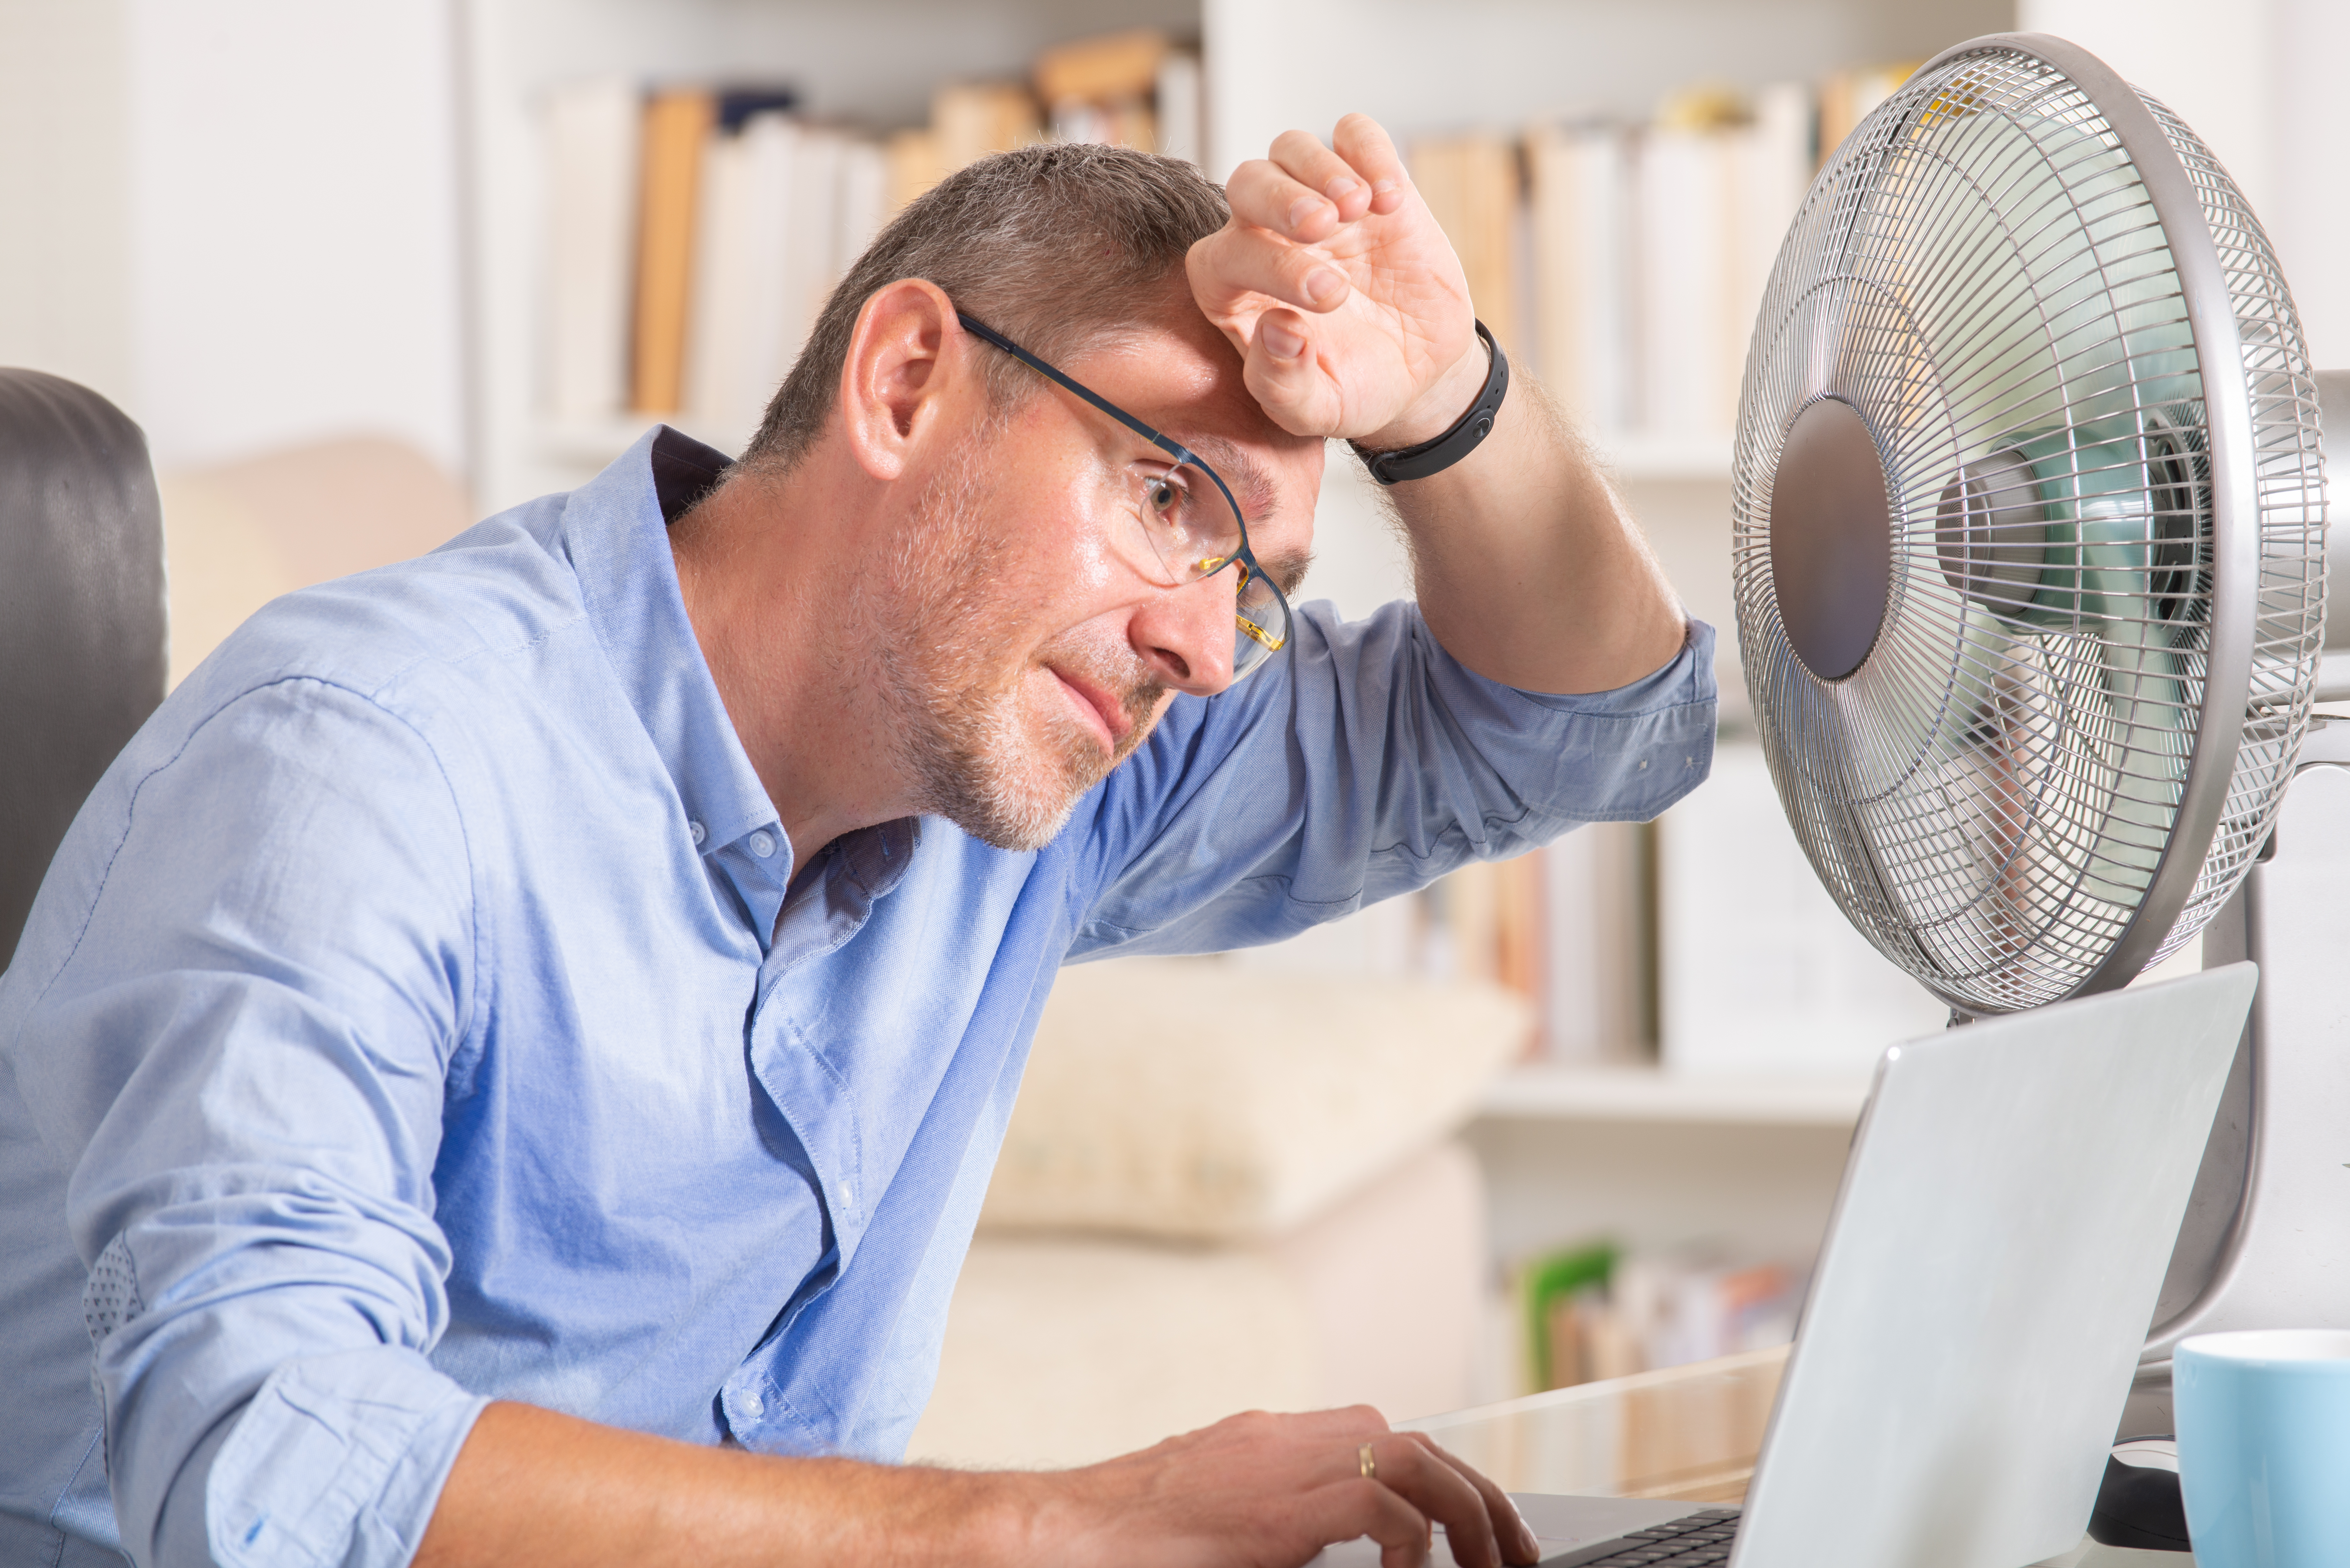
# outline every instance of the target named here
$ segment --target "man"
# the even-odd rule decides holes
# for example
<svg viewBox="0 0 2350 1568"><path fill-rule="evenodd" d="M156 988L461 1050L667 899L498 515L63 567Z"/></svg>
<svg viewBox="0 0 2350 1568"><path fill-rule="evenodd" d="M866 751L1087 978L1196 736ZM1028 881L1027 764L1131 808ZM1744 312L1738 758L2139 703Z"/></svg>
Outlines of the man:
<svg viewBox="0 0 2350 1568"><path fill-rule="evenodd" d="M279 600L179 689L101 782L53 865L0 995L0 1551L6 1563L96 1560L114 1543L140 1563L1301 1563L1326 1542L1372 1534L1396 1565L1419 1560L1435 1521L1465 1563L1531 1562L1534 1542L1492 1484L1364 1410L1235 1419L1115 1462L1060 1474L950 1473L891 1466L927 1397L947 1303L1052 976L1065 960L1264 942L1591 819L1649 817L1703 777L1714 723L1707 628L1689 626L1603 479L1526 382L1500 404L1458 264L1378 126L1351 116L1328 147L1293 132L1218 192L1184 165L1100 148L1038 147L975 165L908 207L845 281L740 462L664 432L584 487L490 520L425 559ZM1328 435L1442 469L1394 486L1420 594L1358 625L1291 609Z"/></svg>

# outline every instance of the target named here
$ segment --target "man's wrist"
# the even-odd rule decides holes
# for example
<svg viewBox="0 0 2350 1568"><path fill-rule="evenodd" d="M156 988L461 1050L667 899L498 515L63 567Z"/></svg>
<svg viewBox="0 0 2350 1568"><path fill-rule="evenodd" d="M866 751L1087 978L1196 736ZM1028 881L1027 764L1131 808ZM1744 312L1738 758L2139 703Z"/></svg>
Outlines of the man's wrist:
<svg viewBox="0 0 2350 1568"><path fill-rule="evenodd" d="M984 1540L989 1550L1007 1549L1015 1555L1007 1560L1026 1568L1060 1562L1081 1563L1107 1560L1115 1555L1104 1527L1111 1522L1099 1507L1090 1505L1087 1469L1035 1472L991 1472L989 1479L999 1485L991 1493Z"/></svg>
<svg viewBox="0 0 2350 1568"><path fill-rule="evenodd" d="M1053 1472L930 1470L926 1478L938 1489L922 1514L937 1530L924 1532L918 1542L899 1541L902 1556L912 1560L1007 1568L1026 1568L1050 1560L1055 1531L1065 1526L1066 1507Z"/></svg>
<svg viewBox="0 0 2350 1568"><path fill-rule="evenodd" d="M1472 333L1461 355L1394 421L1376 432L1357 439L1354 444L1367 452L1400 451L1435 438L1450 429L1476 400L1486 380L1491 360L1482 339Z"/></svg>

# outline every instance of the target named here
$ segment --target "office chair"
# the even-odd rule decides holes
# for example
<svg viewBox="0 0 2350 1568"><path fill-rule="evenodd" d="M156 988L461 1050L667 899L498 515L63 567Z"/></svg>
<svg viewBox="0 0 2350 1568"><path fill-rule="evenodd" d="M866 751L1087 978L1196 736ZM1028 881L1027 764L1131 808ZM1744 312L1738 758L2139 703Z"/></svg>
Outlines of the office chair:
<svg viewBox="0 0 2350 1568"><path fill-rule="evenodd" d="M47 864L91 787L165 694L167 663L163 538L157 489L140 429L103 398L69 381L33 370L0 369L0 968L12 956Z"/></svg>

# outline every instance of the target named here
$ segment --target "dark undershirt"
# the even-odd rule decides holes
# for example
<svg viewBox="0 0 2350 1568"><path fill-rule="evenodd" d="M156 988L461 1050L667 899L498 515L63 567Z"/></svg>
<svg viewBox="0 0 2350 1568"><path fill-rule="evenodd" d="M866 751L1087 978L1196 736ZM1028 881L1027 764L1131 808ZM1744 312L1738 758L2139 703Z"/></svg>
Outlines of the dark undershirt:
<svg viewBox="0 0 2350 1568"><path fill-rule="evenodd" d="M650 452L651 473L665 524L673 525L713 490L733 462L722 452L664 425L660 430Z"/></svg>

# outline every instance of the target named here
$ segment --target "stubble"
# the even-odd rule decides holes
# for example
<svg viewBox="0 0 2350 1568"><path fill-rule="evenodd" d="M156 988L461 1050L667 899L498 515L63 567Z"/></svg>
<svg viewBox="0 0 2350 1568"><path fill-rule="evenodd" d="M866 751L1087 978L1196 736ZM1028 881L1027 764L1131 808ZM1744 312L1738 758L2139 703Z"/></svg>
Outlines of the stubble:
<svg viewBox="0 0 2350 1568"><path fill-rule="evenodd" d="M912 510L887 570L865 587L860 621L875 629L877 665L898 769L913 782L920 811L944 817L972 836L997 848L1024 852L1042 848L1064 828L1079 800L1148 735L1167 690L1128 646L1064 632L1029 656L1019 651L1030 608L1018 589L1019 553L983 513L983 473L975 457L935 480ZM1131 724L1114 750L1106 753L1096 732L1058 701L1035 714L1022 702L1026 679L1041 662L1075 674L1115 696Z"/></svg>

